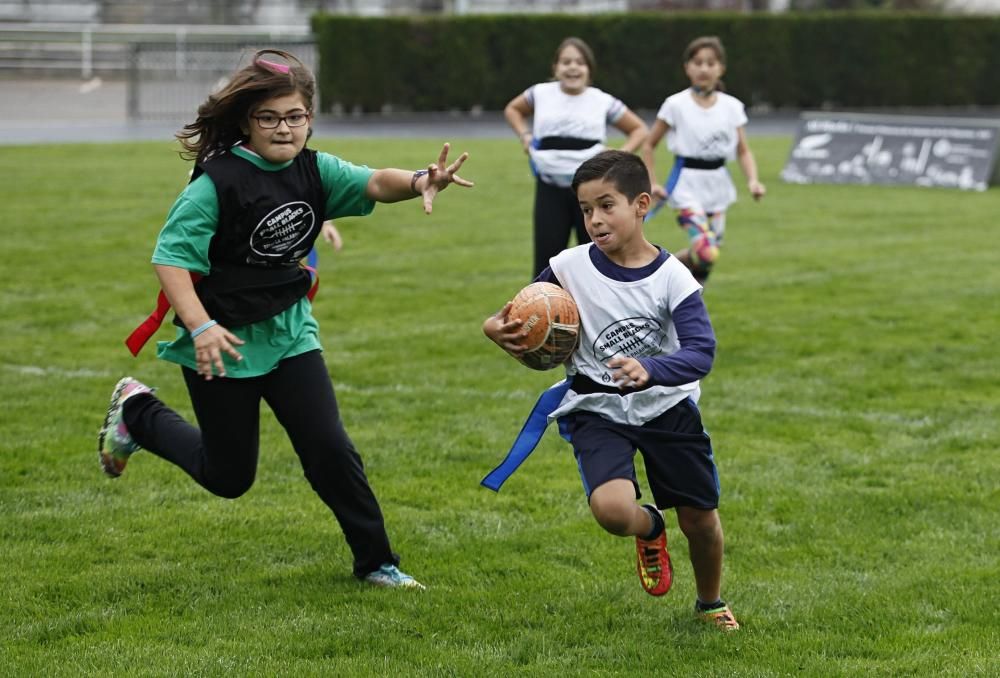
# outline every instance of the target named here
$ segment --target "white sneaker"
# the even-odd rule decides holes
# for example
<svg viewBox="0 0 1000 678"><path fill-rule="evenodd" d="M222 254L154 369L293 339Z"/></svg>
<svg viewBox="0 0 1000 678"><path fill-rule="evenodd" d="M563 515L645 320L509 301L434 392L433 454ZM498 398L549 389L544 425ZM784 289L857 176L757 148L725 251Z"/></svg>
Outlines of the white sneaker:
<svg viewBox="0 0 1000 678"><path fill-rule="evenodd" d="M112 477L121 476L131 454L141 448L134 442L123 421L123 406L126 400L136 395L152 393L153 389L130 377L123 377L115 386L102 427L99 432L98 447L100 465L106 474Z"/></svg>

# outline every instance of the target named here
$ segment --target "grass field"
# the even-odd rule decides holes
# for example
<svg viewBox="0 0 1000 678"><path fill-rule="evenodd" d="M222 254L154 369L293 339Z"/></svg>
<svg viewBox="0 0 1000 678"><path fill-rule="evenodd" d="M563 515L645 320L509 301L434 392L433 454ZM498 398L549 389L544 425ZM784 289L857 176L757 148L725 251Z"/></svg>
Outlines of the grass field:
<svg viewBox="0 0 1000 678"><path fill-rule="evenodd" d="M380 206L372 217L339 222L347 246L336 256L323 249L316 313L346 423L361 451L405 569L429 585L425 593L371 590L350 577L350 555L335 521L307 485L290 445L268 411L263 420L261 460L256 487L236 502L214 498L165 461L139 453L120 480L104 479L96 463L95 438L113 383L124 373L143 378L186 417L192 414L177 368L156 362L151 348L133 360L121 342L151 308L156 290L148 255L167 210L185 181L186 167L165 143L0 148L0 165L8 190L0 210L4 241L0 314L0 675L546 676L559 675L732 676L994 676L999 674L1000 435L998 374L1000 190L977 194L922 189L784 185L777 177L791 140L759 137L752 141L770 194L758 205L743 196L730 213L726 249L705 296L720 342L715 368L704 384L701 404L720 468L727 547L724 593L744 626L736 635L719 634L692 619L694 588L684 540L668 519L677 574L673 591L661 600L644 595L633 572L633 543L606 535L590 517L569 448L553 431L498 495L479 487L478 480L499 462L539 392L560 376L521 368L481 335L480 322L528 280L531 182L515 140L452 140L473 153L464 173L479 184L472 191L447 190L428 219L415 202ZM436 157L436 140L318 141L313 146L371 166L417 167ZM650 226L650 239L671 249L684 246L683 235L664 211Z"/></svg>

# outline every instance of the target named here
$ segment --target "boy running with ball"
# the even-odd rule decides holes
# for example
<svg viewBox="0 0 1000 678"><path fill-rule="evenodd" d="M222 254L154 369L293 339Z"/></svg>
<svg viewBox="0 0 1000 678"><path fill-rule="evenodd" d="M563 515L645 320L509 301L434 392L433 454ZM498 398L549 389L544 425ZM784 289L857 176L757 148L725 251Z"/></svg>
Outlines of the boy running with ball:
<svg viewBox="0 0 1000 678"><path fill-rule="evenodd" d="M572 444L591 510L598 524L613 535L636 537L639 576L645 591L658 597L671 587L672 571L661 509L675 508L680 529L688 540L697 589L696 614L726 632L740 628L729 607L721 598L723 534L718 512L719 484L709 436L705 433L696 403L700 393L699 380L710 372L715 352L715 336L700 294L701 286L678 259L646 239L642 223L652 203L648 171L639 157L622 151L605 151L582 163L572 182L592 242L558 253L536 280L559 284L575 298L581 318L580 346L567 364L566 394L548 414L548 421L559 420L560 431ZM523 351L520 321L507 319L509 304L484 322L485 335L514 356ZM635 450L641 451L655 504L638 505L641 494L634 465Z"/></svg>

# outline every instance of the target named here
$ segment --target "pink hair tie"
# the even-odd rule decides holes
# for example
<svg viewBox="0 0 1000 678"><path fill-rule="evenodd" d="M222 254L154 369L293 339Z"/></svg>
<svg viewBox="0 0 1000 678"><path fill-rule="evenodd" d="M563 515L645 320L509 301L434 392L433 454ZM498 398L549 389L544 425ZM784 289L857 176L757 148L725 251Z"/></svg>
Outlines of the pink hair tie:
<svg viewBox="0 0 1000 678"><path fill-rule="evenodd" d="M290 67L287 65L274 62L258 58L256 63L272 71L283 74L290 74Z"/></svg>

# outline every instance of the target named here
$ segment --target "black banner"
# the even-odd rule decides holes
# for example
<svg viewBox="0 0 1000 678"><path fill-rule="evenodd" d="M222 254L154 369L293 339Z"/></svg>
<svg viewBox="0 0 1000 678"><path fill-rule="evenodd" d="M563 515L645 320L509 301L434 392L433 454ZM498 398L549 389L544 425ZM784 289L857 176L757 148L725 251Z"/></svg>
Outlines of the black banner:
<svg viewBox="0 0 1000 678"><path fill-rule="evenodd" d="M1000 120L986 119L809 112L802 114L796 139L781 176L788 183L825 183L910 185L983 191L991 184L1000 136Z"/></svg>

